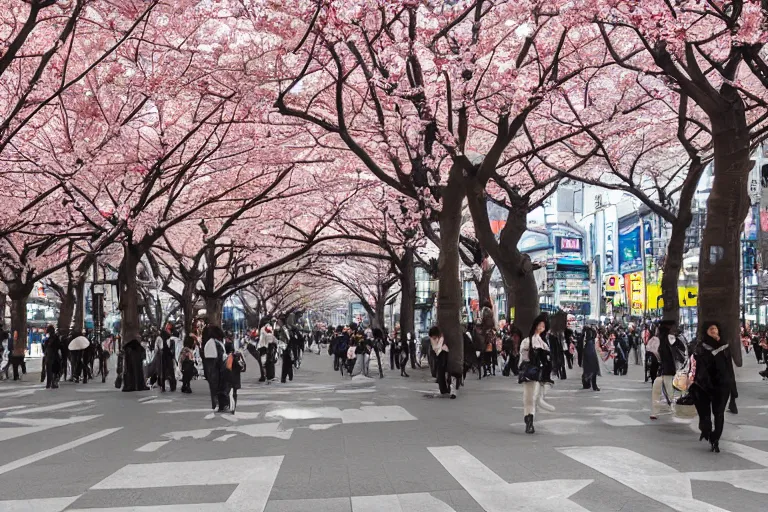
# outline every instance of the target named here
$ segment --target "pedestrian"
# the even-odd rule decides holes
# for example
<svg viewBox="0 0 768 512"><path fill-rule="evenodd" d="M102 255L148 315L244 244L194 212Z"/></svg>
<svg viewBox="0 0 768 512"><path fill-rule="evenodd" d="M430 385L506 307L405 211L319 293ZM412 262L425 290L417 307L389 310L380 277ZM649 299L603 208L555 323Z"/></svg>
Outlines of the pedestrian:
<svg viewBox="0 0 768 512"><path fill-rule="evenodd" d="M146 353L139 340L133 339L123 346L124 355L123 356L123 366L122 383L122 392L144 391L149 389L146 385L146 380L143 369L143 363Z"/></svg>
<svg viewBox="0 0 768 512"><path fill-rule="evenodd" d="M197 373L194 361L195 360L194 351L195 341L193 337L189 335L187 335L184 340L183 348L181 350L178 362L182 377L182 381L181 392L187 394L192 393L191 386L191 381Z"/></svg>
<svg viewBox="0 0 768 512"><path fill-rule="evenodd" d="M234 344L229 340L225 345L225 349L227 356L227 360L225 364L227 380L227 388L230 398L232 414L235 414L237 403L237 390L241 388L241 373L246 372L246 365L244 355L239 351L235 351Z"/></svg>
<svg viewBox="0 0 768 512"><path fill-rule="evenodd" d="M715 322L707 321L702 324L703 337L694 352L695 370L694 380L690 387L690 392L693 396L699 419L700 440L710 441L711 451L719 453L719 442L724 426L724 414L732 383L735 379L731 355L727 342L720 337L720 326ZM714 416L714 429L712 419Z"/></svg>
<svg viewBox="0 0 768 512"><path fill-rule="evenodd" d="M545 341L549 327L548 316L542 313L534 321L529 332L529 336L522 341L520 348L519 382L523 384L523 394L524 418L526 426L526 434L535 434L534 421L537 406L540 402L540 397L543 391L543 384L552 383L551 377L552 365L549 344Z"/></svg>
<svg viewBox="0 0 768 512"><path fill-rule="evenodd" d="M59 387L58 380L61 367L61 356L60 352L61 346L61 341L53 325L49 325L46 330L47 334L47 338L43 346L44 356L44 367L46 379L46 389L56 389Z"/></svg>
<svg viewBox="0 0 768 512"><path fill-rule="evenodd" d="M280 382L284 384L288 381L286 380L293 381L294 372L293 374L294 365L293 352L288 343L280 342L283 348L281 358L281 375Z"/></svg>
<svg viewBox="0 0 768 512"><path fill-rule="evenodd" d="M671 404L674 392L673 381L679 365L685 362L685 345L676 337L674 332L676 324L675 320L663 320L659 325L656 338L649 341L649 350L653 351L654 348L658 347L655 354L658 359L660 378L656 378L652 385L651 408L650 420L658 420L659 404L663 390L667 403Z"/></svg>
<svg viewBox="0 0 768 512"><path fill-rule="evenodd" d="M14 330L8 350L10 354L9 361L13 371L13 380L17 381L22 379L19 373L19 369L24 367L25 363L24 361L26 349L26 339L21 339L18 330Z"/></svg>
<svg viewBox="0 0 768 512"><path fill-rule="evenodd" d="M406 366L408 362L410 352L409 347L410 337L411 335L410 332L402 336L402 333L399 341L399 345L400 367L402 377L409 377L406 371Z"/></svg>
<svg viewBox="0 0 768 512"><path fill-rule="evenodd" d="M400 325L399 323L394 326L393 335L390 342L390 370L400 369L399 356L399 337Z"/></svg>
<svg viewBox="0 0 768 512"><path fill-rule="evenodd" d="M585 326L583 330L583 340L582 369L583 367L582 381L583 389L589 389L590 387L595 391L600 391L597 382L597 377L601 375L600 368L600 364L595 346L597 333L593 327L589 326Z"/></svg>
<svg viewBox="0 0 768 512"><path fill-rule="evenodd" d="M0 379L4 379L8 380L9 376L10 355L9 346L10 340L9 333L0 328Z"/></svg>
<svg viewBox="0 0 768 512"><path fill-rule="evenodd" d="M373 350L377 359L379 374L380 379L384 377L381 357L381 353L386 351L385 336L382 330L378 328L374 328L372 331L373 341Z"/></svg>
<svg viewBox="0 0 768 512"><path fill-rule="evenodd" d="M456 399L456 395L459 385L459 381L458 377L452 377L448 372L448 359L449 349L445 344L443 336L438 326L433 326L429 332L429 336L431 347L436 354L435 361L437 372L437 381L441 396L448 396L452 399Z"/></svg>
<svg viewBox="0 0 768 512"><path fill-rule="evenodd" d="M178 332L174 331L172 324L168 323L165 328L156 339L155 344L155 358L157 362L155 367L156 371L156 377L159 382L162 392L166 392L165 381L169 382L171 392L175 392L177 384L175 374L175 358L176 344L178 341Z"/></svg>
<svg viewBox="0 0 768 512"><path fill-rule="evenodd" d="M415 338L411 332L407 333L409 355L411 367L413 369L417 369L417 365L420 369L421 367L420 361L417 360L416 345Z"/></svg>
<svg viewBox="0 0 768 512"><path fill-rule="evenodd" d="M203 363L211 397L212 409L218 409L218 412L224 412L229 410L228 395L226 392L226 370L225 366L226 356L224 344L223 345L224 334L219 326L209 325L204 328L203 333L204 344L203 351Z"/></svg>
<svg viewBox="0 0 768 512"><path fill-rule="evenodd" d="M272 327L267 319L265 319L261 328L259 336L259 344L258 344L260 356L264 358L265 378L266 382L271 382L275 380L275 359L277 343Z"/></svg>

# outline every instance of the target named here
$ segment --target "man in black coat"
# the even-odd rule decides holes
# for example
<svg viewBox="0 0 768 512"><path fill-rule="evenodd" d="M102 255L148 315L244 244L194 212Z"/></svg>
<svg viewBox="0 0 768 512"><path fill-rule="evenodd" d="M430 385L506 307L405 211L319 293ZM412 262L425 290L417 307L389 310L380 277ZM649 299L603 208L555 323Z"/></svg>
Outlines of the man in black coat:
<svg viewBox="0 0 768 512"><path fill-rule="evenodd" d="M58 381L61 365L61 357L60 353L61 345L61 341L53 325L49 325L47 329L47 338L44 344L44 368L46 380L46 389L58 389Z"/></svg>

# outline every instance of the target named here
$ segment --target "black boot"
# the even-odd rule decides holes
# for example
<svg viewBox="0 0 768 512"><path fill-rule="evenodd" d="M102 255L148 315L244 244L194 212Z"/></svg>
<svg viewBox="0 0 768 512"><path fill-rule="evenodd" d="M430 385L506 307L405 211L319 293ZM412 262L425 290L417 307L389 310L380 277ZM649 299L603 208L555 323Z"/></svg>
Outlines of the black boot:
<svg viewBox="0 0 768 512"><path fill-rule="evenodd" d="M711 452L718 453L720 453L719 446L719 442L717 441L710 441L711 447Z"/></svg>
<svg viewBox="0 0 768 512"><path fill-rule="evenodd" d="M708 431L706 432L701 432L699 441L705 440L709 441L711 433Z"/></svg>
<svg viewBox="0 0 768 512"><path fill-rule="evenodd" d="M534 417L532 414L528 414L530 415L525 416L526 430L524 431L528 434L531 434L535 433L534 424L533 426Z"/></svg>

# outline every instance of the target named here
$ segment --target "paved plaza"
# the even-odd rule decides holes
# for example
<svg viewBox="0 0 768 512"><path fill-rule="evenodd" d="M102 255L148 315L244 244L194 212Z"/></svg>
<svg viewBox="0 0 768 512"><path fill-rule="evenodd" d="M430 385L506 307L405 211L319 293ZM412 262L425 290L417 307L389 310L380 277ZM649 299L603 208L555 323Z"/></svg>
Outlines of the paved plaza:
<svg viewBox="0 0 768 512"><path fill-rule="evenodd" d="M768 383L758 380L756 364L751 356L739 371L740 415L728 415L720 454L711 454L689 421L667 415L652 424L649 419L650 385L642 382L642 367L631 366L628 377L602 377L601 392L582 391L576 371L556 384L548 399L558 410L536 416L536 435L524 434L521 387L510 377L470 380L456 401L431 397L437 387L426 371L414 370L408 380L387 369L384 379L350 381L333 372L328 356L307 354L293 384L258 384L252 365L245 375L236 414L212 414L205 380L194 381L192 395L154 391L122 394L109 382L64 383L58 391L48 391L36 382L33 363L24 383L0 382L0 512L205 512L212 511L303 512L586 512L631 511L764 512L768 507Z"/></svg>

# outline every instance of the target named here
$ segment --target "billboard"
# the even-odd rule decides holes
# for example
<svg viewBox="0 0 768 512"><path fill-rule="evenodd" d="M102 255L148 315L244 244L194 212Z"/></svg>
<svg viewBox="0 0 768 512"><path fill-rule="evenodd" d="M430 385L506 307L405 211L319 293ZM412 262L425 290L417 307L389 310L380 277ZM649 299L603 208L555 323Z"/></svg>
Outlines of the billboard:
<svg viewBox="0 0 768 512"><path fill-rule="evenodd" d="M560 236L556 236L556 244L559 252L564 253L581 253L581 246L582 242L581 238Z"/></svg>
<svg viewBox="0 0 768 512"><path fill-rule="evenodd" d="M641 231L638 223L619 229L619 273L624 274L643 269L641 246Z"/></svg>

